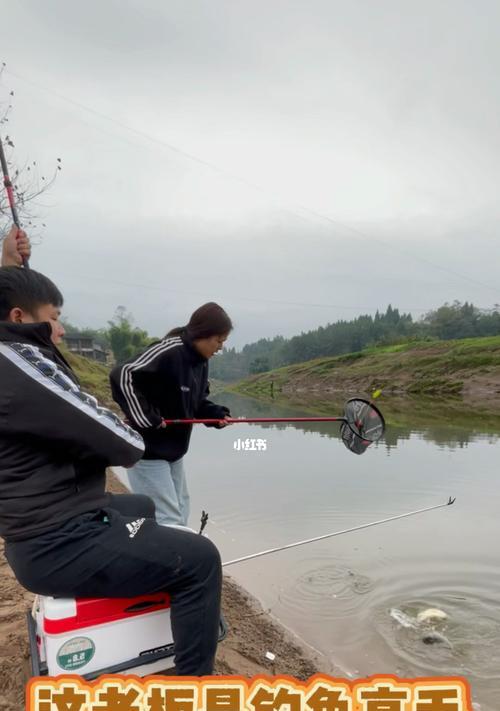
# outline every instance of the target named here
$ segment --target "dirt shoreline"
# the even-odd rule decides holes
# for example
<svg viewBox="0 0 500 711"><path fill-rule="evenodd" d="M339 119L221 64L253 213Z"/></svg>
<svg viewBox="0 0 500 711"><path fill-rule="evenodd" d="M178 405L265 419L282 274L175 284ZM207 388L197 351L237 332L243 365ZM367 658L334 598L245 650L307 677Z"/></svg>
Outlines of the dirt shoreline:
<svg viewBox="0 0 500 711"><path fill-rule="evenodd" d="M259 602L228 576L225 575L223 589L223 613L228 626L227 638L219 644L215 674L252 676L259 674L286 674L304 680L317 672L331 673L331 666L327 659L313 650L290 632L261 607ZM2 545L0 560L0 710L5 711L21 711L25 708L24 693L25 685L30 673L29 650L26 627L26 614L31 608L34 596L18 584L4 557ZM109 476L107 489L118 493L127 491L115 478ZM266 657L268 651L276 656L272 663Z"/></svg>

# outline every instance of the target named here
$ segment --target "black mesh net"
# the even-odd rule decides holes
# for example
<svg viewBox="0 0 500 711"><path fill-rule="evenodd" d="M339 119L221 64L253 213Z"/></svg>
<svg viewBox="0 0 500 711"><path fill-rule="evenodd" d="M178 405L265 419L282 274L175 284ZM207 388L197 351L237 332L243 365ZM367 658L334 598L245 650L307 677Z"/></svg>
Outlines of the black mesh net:
<svg viewBox="0 0 500 711"><path fill-rule="evenodd" d="M355 398L348 401L345 407L344 416L346 420L342 425L340 430L342 439L346 447L354 453L359 454L364 453L370 444L379 440L382 436L385 430L385 424L383 416L377 408L371 403L362 399Z"/></svg>

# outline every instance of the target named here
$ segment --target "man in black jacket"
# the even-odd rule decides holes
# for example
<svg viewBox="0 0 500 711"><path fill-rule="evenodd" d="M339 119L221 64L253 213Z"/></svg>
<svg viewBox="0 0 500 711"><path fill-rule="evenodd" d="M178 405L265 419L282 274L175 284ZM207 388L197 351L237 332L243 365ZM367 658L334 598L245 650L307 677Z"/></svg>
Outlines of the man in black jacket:
<svg viewBox="0 0 500 711"><path fill-rule="evenodd" d="M108 465L132 466L142 455L145 448L141 437L110 411L99 406L96 400L82 391L73 372L56 345L63 332L59 319L63 300L58 288L42 274L17 267L0 267L0 535L4 537L7 558L19 582L34 593L63 597L128 597L164 590L171 596L171 618L177 674L185 675L212 674L220 617L221 567L218 551L208 538L157 525L154 515L154 503L146 497L135 495L114 495L105 492L105 470Z"/></svg>

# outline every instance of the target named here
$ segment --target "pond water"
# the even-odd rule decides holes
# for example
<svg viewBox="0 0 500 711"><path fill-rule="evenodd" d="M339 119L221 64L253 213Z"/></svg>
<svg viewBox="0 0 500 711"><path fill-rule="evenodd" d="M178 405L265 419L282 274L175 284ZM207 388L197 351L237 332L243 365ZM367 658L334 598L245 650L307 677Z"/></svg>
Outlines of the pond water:
<svg viewBox="0 0 500 711"><path fill-rule="evenodd" d="M473 696L483 711L497 711L500 707L500 518L498 471L500 416L485 416L452 403L415 401L396 404L379 403L388 420L387 436L361 456L352 455L341 443L338 424L249 425L238 424L220 431L196 426L186 464L192 499L192 526L196 526L201 508L210 512L208 533L221 549L223 561L254 552L445 502L449 496L457 497L455 505L234 565L226 570L260 600L262 604L294 632L329 658L337 673L354 676L388 673L411 677L429 675L465 675L471 683ZM222 393L215 399L230 406L233 416L299 416L307 413L342 415L342 402L266 403ZM415 623L418 612L430 607L442 609L449 619L430 625ZM446 641L427 645L422 638L434 628ZM249 450L242 448L246 440L265 440L265 448Z"/></svg>

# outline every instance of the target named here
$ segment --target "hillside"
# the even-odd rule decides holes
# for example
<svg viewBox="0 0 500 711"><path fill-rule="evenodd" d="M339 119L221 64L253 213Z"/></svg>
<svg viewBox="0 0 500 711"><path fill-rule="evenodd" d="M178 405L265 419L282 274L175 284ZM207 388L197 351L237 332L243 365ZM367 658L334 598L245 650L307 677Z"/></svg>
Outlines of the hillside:
<svg viewBox="0 0 500 711"><path fill-rule="evenodd" d="M231 388L235 392L252 396L268 396L272 390L276 394L292 395L298 393L354 392L368 394L379 387L387 395L424 395L457 396L470 400L481 398L500 400L500 336L446 341L434 341L414 342L384 347L376 347L336 357L321 358L281 368L247 378Z"/></svg>
<svg viewBox="0 0 500 711"><path fill-rule="evenodd" d="M269 396L272 387L275 394L290 395L304 393L356 392L368 394L379 387L387 395L421 395L460 396L467 400L487 399L500 401L500 336L446 341L415 342L383 347L377 347L336 357L320 358L294 365L288 366L250 377L231 387L233 391L252 396ZM65 351L65 355L77 374L84 389L93 394L105 405L117 407L112 400L108 381L109 367ZM212 381L211 386L212 394L224 388L224 384Z"/></svg>
<svg viewBox="0 0 500 711"><path fill-rule="evenodd" d="M63 347L61 350L80 380L83 390L97 398L102 405L116 409L116 405L112 400L109 382L109 367L97 362L70 352Z"/></svg>

